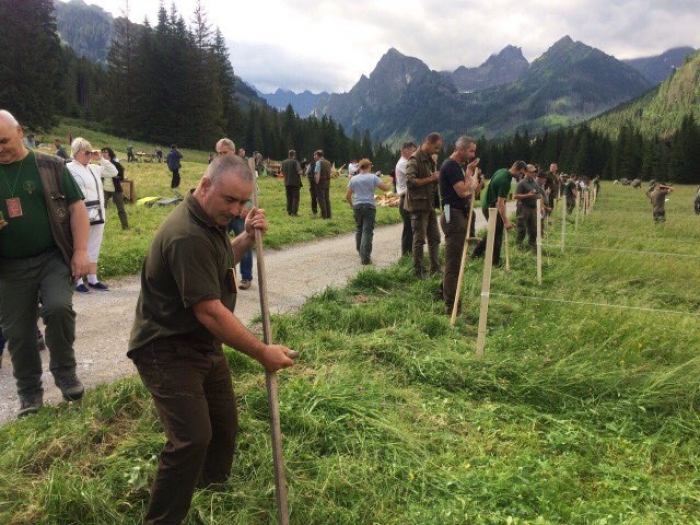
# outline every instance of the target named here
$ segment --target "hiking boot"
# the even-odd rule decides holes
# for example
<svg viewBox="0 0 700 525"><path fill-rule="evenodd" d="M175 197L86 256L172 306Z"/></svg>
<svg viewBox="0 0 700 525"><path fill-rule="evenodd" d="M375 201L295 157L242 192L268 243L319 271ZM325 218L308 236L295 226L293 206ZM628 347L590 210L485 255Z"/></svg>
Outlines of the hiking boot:
<svg viewBox="0 0 700 525"><path fill-rule="evenodd" d="M57 387L61 390L64 400L69 401L76 401L82 399L84 392L84 387L74 372L58 372L54 374L54 380Z"/></svg>
<svg viewBox="0 0 700 525"><path fill-rule="evenodd" d="M28 416L28 415L37 413L43 406L43 396L42 392L37 394L31 395L25 397L23 396L20 397L20 409L17 415L18 418L22 418Z"/></svg>
<svg viewBox="0 0 700 525"><path fill-rule="evenodd" d="M242 280L239 285L239 289L242 290L248 290L251 286L251 281L249 280Z"/></svg>

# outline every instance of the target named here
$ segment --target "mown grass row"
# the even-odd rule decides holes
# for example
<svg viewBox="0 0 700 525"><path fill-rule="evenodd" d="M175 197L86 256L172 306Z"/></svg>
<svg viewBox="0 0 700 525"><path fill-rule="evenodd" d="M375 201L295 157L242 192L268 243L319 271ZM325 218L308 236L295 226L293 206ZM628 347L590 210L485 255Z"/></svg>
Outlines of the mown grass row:
<svg viewBox="0 0 700 525"><path fill-rule="evenodd" d="M280 377L281 413L292 523L297 524L687 524L700 523L700 419L697 412L700 338L697 291L700 281L696 259L574 249L578 245L600 246L595 236L611 238L622 232L635 239L651 232L654 238L637 249L665 247L672 253L698 254L697 245L685 241L700 241L699 228L675 228L692 215L669 200L667 224L652 231L650 212L644 221L611 221L605 217L616 205L613 196L628 197L627 189L606 186L595 211L569 236L570 250L548 249L542 286L536 286L534 256L511 249L513 271L494 273L486 354L481 361L474 356L482 261L468 264L465 309L454 330L442 313L438 280L415 281L408 260L387 271L364 271L344 290L328 290L307 302L299 313L274 318L275 339L302 352L297 366ZM88 396L80 413L63 405L0 429L0 522L12 524L138 524L164 438L149 400L137 377L101 387ZM233 476L223 492L197 492L187 524L271 524L276 522L264 379L258 366L231 350L241 427ZM546 299L684 311L684 315L545 301ZM631 244L622 237L608 249L627 249Z"/></svg>

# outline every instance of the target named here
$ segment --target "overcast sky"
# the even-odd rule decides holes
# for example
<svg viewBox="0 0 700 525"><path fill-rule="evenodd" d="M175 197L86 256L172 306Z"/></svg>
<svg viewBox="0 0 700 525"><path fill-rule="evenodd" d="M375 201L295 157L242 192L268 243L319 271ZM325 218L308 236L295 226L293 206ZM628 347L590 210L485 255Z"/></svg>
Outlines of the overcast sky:
<svg viewBox="0 0 700 525"><path fill-rule="evenodd" d="M694 0L491 0L484 2L460 0L255 0L249 1L203 0L209 21L221 29L226 38L236 74L262 91L267 92L282 89L341 92L349 90L363 74L369 75L383 54L392 46L406 55L418 57L434 70L454 70L459 66L476 67L508 44L520 47L529 62L538 57L560 38L566 35L621 59L655 55L673 47L685 45L700 47L700 0ZM130 0L130 19L140 23L146 15L152 23L156 20L158 0ZM86 0L117 16L122 14L126 0ZM196 0L174 0L177 9L187 22L191 20ZM172 2L165 0L168 11Z"/></svg>

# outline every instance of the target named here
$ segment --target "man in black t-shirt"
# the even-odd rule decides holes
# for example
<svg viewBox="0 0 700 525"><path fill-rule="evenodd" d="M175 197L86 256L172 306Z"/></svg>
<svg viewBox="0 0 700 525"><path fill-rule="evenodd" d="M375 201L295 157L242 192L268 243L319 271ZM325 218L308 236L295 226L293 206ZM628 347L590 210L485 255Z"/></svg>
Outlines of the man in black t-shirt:
<svg viewBox="0 0 700 525"><path fill-rule="evenodd" d="M475 184L474 172L479 162L476 153L477 144L471 137L462 136L455 142L455 150L449 158L444 161L440 169L439 181L443 212L440 222L445 238L445 266L443 280L443 298L445 302L445 314L451 314L453 308L459 275L460 264L468 227L469 200L472 196ZM466 172L462 166L466 164Z"/></svg>

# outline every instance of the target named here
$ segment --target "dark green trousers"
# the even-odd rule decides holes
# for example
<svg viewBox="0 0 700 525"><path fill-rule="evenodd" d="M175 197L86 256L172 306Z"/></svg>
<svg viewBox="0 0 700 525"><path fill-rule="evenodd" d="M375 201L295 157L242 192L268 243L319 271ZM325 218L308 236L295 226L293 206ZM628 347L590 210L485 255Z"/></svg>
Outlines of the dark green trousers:
<svg viewBox="0 0 700 525"><path fill-rule="evenodd" d="M75 372L76 365L74 349L76 315L72 307L73 285L69 270L58 251L52 250L34 257L15 259L0 259L0 325L8 346L19 396L27 397L43 393L41 381L42 363L37 343L37 319L40 314L46 326L45 341L50 353L50 372ZM43 302L40 310L38 304L39 294Z"/></svg>

